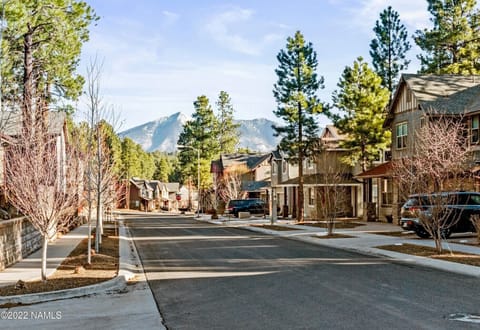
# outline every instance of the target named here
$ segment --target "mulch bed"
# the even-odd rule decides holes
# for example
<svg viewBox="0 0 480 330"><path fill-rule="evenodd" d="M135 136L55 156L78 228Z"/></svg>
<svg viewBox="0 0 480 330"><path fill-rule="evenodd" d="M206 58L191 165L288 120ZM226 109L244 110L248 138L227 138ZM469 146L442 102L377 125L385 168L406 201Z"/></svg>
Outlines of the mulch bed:
<svg viewBox="0 0 480 330"><path fill-rule="evenodd" d="M320 239L327 239L344 238L354 238L354 236L351 236L343 234L338 234L334 233L330 235L320 235L312 236L312 237Z"/></svg>
<svg viewBox="0 0 480 330"><path fill-rule="evenodd" d="M389 231L385 232L371 232L372 234L390 236L396 237L413 238L418 238L418 237L414 232L408 231Z"/></svg>
<svg viewBox="0 0 480 330"><path fill-rule="evenodd" d="M350 229L365 225L365 224L353 222L339 221L335 223L334 228L339 229ZM297 225L310 226L314 227L327 228L327 223L325 222L304 222L300 223L297 223Z"/></svg>
<svg viewBox="0 0 480 330"><path fill-rule="evenodd" d="M84 239L70 254L62 263L59 267L48 279L45 283L41 281L35 281L23 282L8 286L0 287L0 296L7 296L34 293L47 292L73 288L95 284L114 278L118 274L119 258L119 238L116 236L113 228L104 228L104 235L99 253L92 254L90 266L87 263L87 254L88 238ZM38 269L39 277L42 270ZM92 238L92 244L94 244L94 238Z"/></svg>
<svg viewBox="0 0 480 330"><path fill-rule="evenodd" d="M281 231L289 231L298 230L300 229L294 228L281 226L275 225L251 225L254 227L258 227L270 230Z"/></svg>
<svg viewBox="0 0 480 330"><path fill-rule="evenodd" d="M476 266L480 266L480 255L475 254L471 254L455 251L446 251L442 254L439 255L435 249L435 248L428 247L412 244L405 243L400 245L393 245L377 246L376 248L407 254L426 257L459 263Z"/></svg>

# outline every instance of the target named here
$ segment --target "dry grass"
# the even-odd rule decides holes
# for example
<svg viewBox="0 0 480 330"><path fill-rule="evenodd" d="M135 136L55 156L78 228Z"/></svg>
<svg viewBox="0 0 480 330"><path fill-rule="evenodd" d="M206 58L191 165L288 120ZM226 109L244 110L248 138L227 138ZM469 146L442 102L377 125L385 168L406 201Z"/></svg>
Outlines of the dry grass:
<svg viewBox="0 0 480 330"><path fill-rule="evenodd" d="M49 276L47 282L35 281L19 283L23 285L11 285L0 288L0 296L4 296L54 291L79 287L94 284L108 280L116 276L118 271L119 261L119 238L115 234L113 229L105 228L100 252L92 255L91 264L87 265L87 248L88 240L84 239L70 254L53 274ZM38 271L40 276L40 268Z"/></svg>
<svg viewBox="0 0 480 330"><path fill-rule="evenodd" d="M434 248L411 244L405 243L407 244L395 245L391 245L379 246L375 248L407 254L426 257L459 263L476 266L480 266L480 255L474 254L470 254L461 252L453 251L450 254L450 251L446 251L445 253L439 255Z"/></svg>

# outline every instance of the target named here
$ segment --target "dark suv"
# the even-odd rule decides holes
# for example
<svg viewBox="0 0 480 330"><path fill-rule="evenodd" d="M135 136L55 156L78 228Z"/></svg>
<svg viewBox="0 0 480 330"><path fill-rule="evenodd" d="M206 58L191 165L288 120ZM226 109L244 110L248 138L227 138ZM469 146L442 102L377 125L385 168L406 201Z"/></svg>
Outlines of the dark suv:
<svg viewBox="0 0 480 330"><path fill-rule="evenodd" d="M267 211L267 206L265 202L261 199L238 199L234 200L230 200L227 204L225 211L226 214L232 214L237 218L239 212L248 212L251 214L266 214L268 210Z"/></svg>
<svg viewBox="0 0 480 330"><path fill-rule="evenodd" d="M435 201L439 201L439 206L445 209L446 215L446 224L445 228L442 232L443 237L448 238L451 233L464 232L475 232L475 228L469 218L473 215L480 215L480 193L474 192L444 192L433 194L421 194L411 195L401 209L401 217L399 224L404 230L413 230L420 238L427 238L430 236L423 226L420 219L420 215L427 216L431 216L432 209L435 205Z"/></svg>

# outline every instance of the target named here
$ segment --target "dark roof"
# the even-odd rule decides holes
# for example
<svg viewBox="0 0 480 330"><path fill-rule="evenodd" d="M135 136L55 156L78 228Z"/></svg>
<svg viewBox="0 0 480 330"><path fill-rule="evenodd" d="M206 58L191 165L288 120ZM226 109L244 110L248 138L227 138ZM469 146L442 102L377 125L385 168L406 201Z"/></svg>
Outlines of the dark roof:
<svg viewBox="0 0 480 330"><path fill-rule="evenodd" d="M304 185L315 185L320 186L329 185L333 184L332 179L325 178L325 174L321 173L316 173L318 174L313 174L304 176ZM360 184L360 182L354 179L351 173L344 174L339 182L334 184L347 185L353 185ZM290 179L279 184L279 186L288 185L299 185L299 179L297 176L296 178ZM328 183L331 182L331 184Z"/></svg>
<svg viewBox="0 0 480 330"><path fill-rule="evenodd" d="M271 186L269 181L246 181L242 183L241 191L252 192L257 192L263 190Z"/></svg>
<svg viewBox="0 0 480 330"><path fill-rule="evenodd" d="M240 154L237 153L233 154L222 154L219 160L213 162L217 162L220 161L221 164L221 168L226 169L230 167L236 166L240 166L244 165L250 170L254 169L270 157L271 153L253 154Z"/></svg>
<svg viewBox="0 0 480 330"><path fill-rule="evenodd" d="M22 126L22 115L20 112L12 111L0 111L0 134L8 136L19 136ZM48 118L49 134L60 135L63 129L66 120L66 116L65 112L51 111L47 112Z"/></svg>
<svg viewBox="0 0 480 330"><path fill-rule="evenodd" d="M403 81L413 93L422 110L436 114L450 114L457 115L479 110L480 84L480 76L468 75L431 75L403 74L399 87L400 87ZM400 89L398 88L395 97Z"/></svg>

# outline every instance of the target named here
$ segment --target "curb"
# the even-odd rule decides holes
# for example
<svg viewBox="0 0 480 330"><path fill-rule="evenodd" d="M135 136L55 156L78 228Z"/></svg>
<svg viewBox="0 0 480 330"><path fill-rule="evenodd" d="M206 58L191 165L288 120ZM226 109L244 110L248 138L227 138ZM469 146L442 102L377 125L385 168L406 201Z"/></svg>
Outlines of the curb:
<svg viewBox="0 0 480 330"><path fill-rule="evenodd" d="M125 288L129 280L131 280L136 275L128 269L135 265L135 263L130 261L135 257L129 253L131 247L130 236L127 236L128 232L123 224L123 221L119 220L119 257L120 261L119 270L117 276L107 281L92 285L69 289L54 291L49 292L0 297L0 305L26 305L44 302L74 298L117 290L121 290Z"/></svg>
<svg viewBox="0 0 480 330"><path fill-rule="evenodd" d="M388 258L393 262L407 264L413 264L421 266L450 272L480 278L480 267L456 263L443 260L434 260L430 258L399 253L397 252L383 250L373 247L366 247L362 248L356 247L337 246L325 243L320 240L316 240L312 238L301 235L296 235L286 236L276 231L250 226L242 226L243 229L264 234L311 244L323 246L352 252L368 256Z"/></svg>

